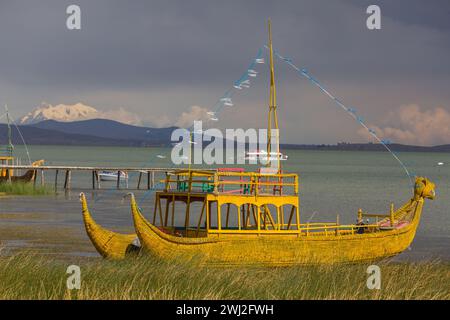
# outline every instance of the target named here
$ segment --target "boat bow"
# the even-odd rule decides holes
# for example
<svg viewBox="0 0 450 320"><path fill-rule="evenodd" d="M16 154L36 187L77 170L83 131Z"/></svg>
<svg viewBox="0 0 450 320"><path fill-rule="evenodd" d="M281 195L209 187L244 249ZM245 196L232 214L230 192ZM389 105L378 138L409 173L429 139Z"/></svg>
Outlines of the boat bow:
<svg viewBox="0 0 450 320"><path fill-rule="evenodd" d="M122 234L110 231L98 225L92 217L89 211L86 198L84 193L80 193L80 200L82 204L82 212L86 231L92 243L99 253L105 258L116 260L123 259L128 253L140 251L140 246L136 245L137 235L135 234Z"/></svg>

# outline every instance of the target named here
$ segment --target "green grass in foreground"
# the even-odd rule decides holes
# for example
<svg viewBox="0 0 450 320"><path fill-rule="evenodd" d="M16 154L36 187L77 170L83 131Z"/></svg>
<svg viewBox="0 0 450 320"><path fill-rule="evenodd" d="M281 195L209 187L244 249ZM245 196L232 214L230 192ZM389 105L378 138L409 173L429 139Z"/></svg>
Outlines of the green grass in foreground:
<svg viewBox="0 0 450 320"><path fill-rule="evenodd" d="M194 261L188 264L184 263L165 262L146 257L135 257L119 262L101 260L95 261L78 261L81 268L81 290L66 290L66 269L69 264L78 263L57 261L47 257L24 253L20 253L7 257L0 257L0 299L450 299L450 265L436 261L427 263L378 263L382 273L382 290L370 290L366 288L367 275L366 271L368 264L306 267L274 268L215 268L201 267Z"/></svg>
<svg viewBox="0 0 450 320"><path fill-rule="evenodd" d="M0 193L10 194L17 195L49 195L55 193L54 189L48 186L44 185L45 186L38 185L34 186L31 182L26 183L22 182L14 182L12 183L4 182L0 184Z"/></svg>

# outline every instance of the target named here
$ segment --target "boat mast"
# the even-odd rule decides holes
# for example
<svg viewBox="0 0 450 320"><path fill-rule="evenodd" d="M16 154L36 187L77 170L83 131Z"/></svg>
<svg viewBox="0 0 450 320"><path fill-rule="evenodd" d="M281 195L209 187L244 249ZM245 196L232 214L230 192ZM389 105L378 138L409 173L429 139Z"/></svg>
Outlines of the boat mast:
<svg viewBox="0 0 450 320"><path fill-rule="evenodd" d="M277 161L277 168L279 173L281 171L280 160L279 132L278 120L277 115L276 92L275 79L274 72L273 53L272 40L271 25L271 21L269 18L268 23L268 30L270 59L270 99L269 103L268 126L267 149L268 162L266 166L271 166L271 159L270 161L271 153L271 140L272 122L274 125L274 129L276 130L276 134L277 154L276 153Z"/></svg>
<svg viewBox="0 0 450 320"><path fill-rule="evenodd" d="M8 156L12 157L13 151L12 136L10 121L9 112L7 105L5 103L6 116L7 120L8 136L8 146L7 144L6 151Z"/></svg>

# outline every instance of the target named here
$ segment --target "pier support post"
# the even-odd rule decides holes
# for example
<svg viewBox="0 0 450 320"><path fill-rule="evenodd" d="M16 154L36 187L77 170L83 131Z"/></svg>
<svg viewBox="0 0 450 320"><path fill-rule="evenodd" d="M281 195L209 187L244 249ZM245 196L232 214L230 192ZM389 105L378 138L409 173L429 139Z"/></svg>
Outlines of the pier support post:
<svg viewBox="0 0 450 320"><path fill-rule="evenodd" d="M34 170L33 175L33 188L37 187L36 186L36 182L38 173L37 170Z"/></svg>
<svg viewBox="0 0 450 320"><path fill-rule="evenodd" d="M11 174L10 169L8 169L6 170L8 181L8 183L12 183Z"/></svg>
<svg viewBox="0 0 450 320"><path fill-rule="evenodd" d="M96 171L94 169L92 172L92 188L94 191L96 187L95 182L95 175Z"/></svg>
<svg viewBox="0 0 450 320"><path fill-rule="evenodd" d="M147 188L149 191L150 187L150 171L147 171Z"/></svg>
<svg viewBox="0 0 450 320"><path fill-rule="evenodd" d="M57 184L58 174L59 170L57 169L56 168L55 175L55 182L54 187L56 193L57 191Z"/></svg>
<svg viewBox="0 0 450 320"><path fill-rule="evenodd" d="M151 188L154 188L155 184L155 173L153 170L151 173Z"/></svg>
<svg viewBox="0 0 450 320"><path fill-rule="evenodd" d="M139 172L139 173L138 181L137 186L138 191L140 189L140 185L142 176L142 172Z"/></svg>
<svg viewBox="0 0 450 320"><path fill-rule="evenodd" d="M71 172L70 170L66 170L64 186L65 191L66 190L70 189Z"/></svg>
<svg viewBox="0 0 450 320"><path fill-rule="evenodd" d="M117 189L120 189L120 171L118 171L117 174Z"/></svg>
<svg viewBox="0 0 450 320"><path fill-rule="evenodd" d="M97 185L97 189L101 189L101 182L100 177L97 170L96 169L95 174Z"/></svg>

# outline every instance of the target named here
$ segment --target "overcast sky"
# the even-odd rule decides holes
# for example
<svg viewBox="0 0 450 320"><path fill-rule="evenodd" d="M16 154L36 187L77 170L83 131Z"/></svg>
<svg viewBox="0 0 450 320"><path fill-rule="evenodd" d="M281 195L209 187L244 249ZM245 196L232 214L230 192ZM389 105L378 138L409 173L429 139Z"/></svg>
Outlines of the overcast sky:
<svg viewBox="0 0 450 320"><path fill-rule="evenodd" d="M245 70L257 52L267 41L267 18L271 17L273 25L273 40L275 49L293 59L294 63L306 68L343 101L356 109L381 137L397 142L428 145L450 143L450 2L446 0L391 0L387 1L343 0L244 1L148 0L119 1L107 0L66 1L58 0L23 1L0 0L0 103L9 105L14 117L20 117L45 101L52 104L72 104L80 102L104 111L122 108L141 117L143 123L155 126L182 124L199 110L208 110ZM370 141L355 121L338 108L315 87L281 62L276 62L276 72L282 141L292 143L335 143L341 141L365 142ZM268 93L267 65L258 65L259 74L250 88L236 94L233 107L225 111L216 125L220 128L264 127L266 122ZM66 9L71 3L81 6L81 30L67 30L66 25ZM366 26L366 7L377 3L381 8L381 30L368 30Z"/></svg>

